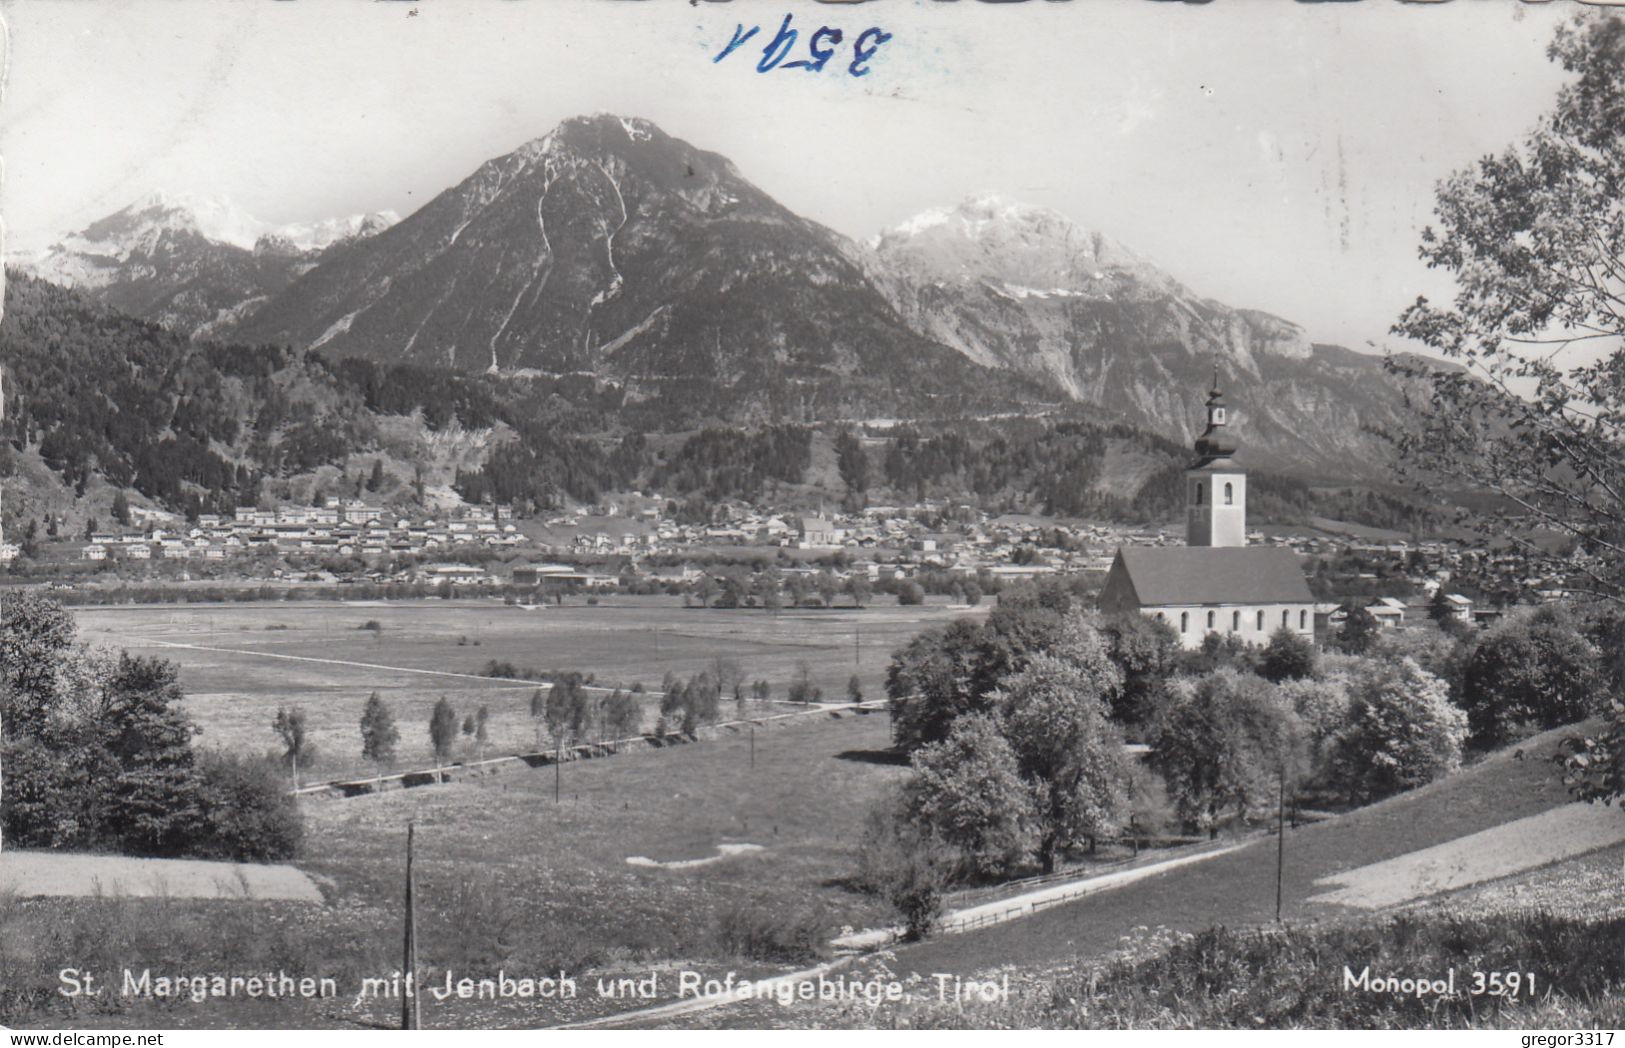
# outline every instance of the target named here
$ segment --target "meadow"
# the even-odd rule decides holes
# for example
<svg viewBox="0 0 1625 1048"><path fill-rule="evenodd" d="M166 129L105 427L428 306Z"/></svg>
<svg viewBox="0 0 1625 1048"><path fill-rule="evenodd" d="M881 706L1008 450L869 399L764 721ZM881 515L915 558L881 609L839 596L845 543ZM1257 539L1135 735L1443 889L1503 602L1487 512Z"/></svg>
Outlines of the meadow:
<svg viewBox="0 0 1625 1048"><path fill-rule="evenodd" d="M306 845L298 865L322 887L323 904L165 899L0 899L0 1022L33 1025L68 1018L105 1025L389 1025L399 1017L391 1002L314 1001L260 1002L66 1001L55 994L57 971L71 955L81 968L113 972L125 967L192 971L285 969L297 975L332 975L348 986L363 976L386 975L399 965L405 834L414 823L420 960L429 976L583 972L643 974L680 964L708 970L764 973L811 959L841 928L888 924L886 905L845 885L867 806L906 769L884 758L890 727L884 712L800 718L781 727L700 743L564 764L555 797L554 770L510 765L501 773L462 782L344 799L305 799ZM589 994L579 1001L453 1001L425 1009L426 1026L536 1026L619 1010L629 1005Z"/></svg>
<svg viewBox="0 0 1625 1048"><path fill-rule="evenodd" d="M668 670L685 678L709 668L718 656L737 661L747 681L768 680L773 698L765 707L752 702L745 712L754 716L796 709L784 701L798 663L805 661L825 701L845 701L849 679L856 673L866 698L883 698L885 670L892 651L924 627L984 611L940 604L780 611L685 608L677 597L604 596L595 606L573 597L563 605L528 608L490 600L355 602L278 602L220 605L79 607L74 612L84 641L178 663L186 707L203 731L197 743L257 754L277 749L270 722L280 706L304 708L317 760L300 775L304 782L371 774L378 770L361 758L358 721L367 696L376 689L392 711L401 735L393 770L423 769L435 763L427 729L431 707L444 695L462 717L487 706L489 740L481 750L471 738L460 739L456 760L533 751L551 744L529 709L537 685L482 677L488 662L589 674L601 685L657 689ZM656 699L646 700L643 729L654 726ZM739 712L725 699L724 717Z"/></svg>
<svg viewBox="0 0 1625 1048"><path fill-rule="evenodd" d="M306 839L297 865L321 886L322 904L245 900L0 898L0 940L27 948L0 954L0 1021L19 1023L71 1016L112 1025L387 1025L395 1020L390 1002L67 1002L54 994L56 970L70 954L84 967L238 971L264 965L352 982L399 967L404 834L415 825L421 962L427 973L648 972L675 964L763 973L818 956L841 930L889 924L889 906L848 886L853 848L872 802L907 770L890 756L886 713L814 713L683 747L631 748L613 757L535 769L517 761L460 782L349 798L304 797ZM698 674L720 656L738 660L747 680L767 679L781 701L798 662L806 661L826 699L842 701L854 671L870 697L879 697L890 652L924 627L966 612L945 606L780 612L686 609L669 598L610 598L528 610L493 601L311 602L74 609L83 641L178 663L188 711L203 729L198 744L261 753L277 747L270 722L278 706L302 705L321 755L306 780L362 773L358 719L367 695L376 689L393 709L402 734L397 767L429 765L428 710L444 694L463 714L486 704L491 710L486 757L536 749L537 725L527 709L535 685L481 677L488 661L591 674L600 684L658 687L664 673ZM486 1002L425 1017L430 1026L535 1026L626 1006L592 996L580 1002ZM747 712L771 714L804 708L777 700Z"/></svg>

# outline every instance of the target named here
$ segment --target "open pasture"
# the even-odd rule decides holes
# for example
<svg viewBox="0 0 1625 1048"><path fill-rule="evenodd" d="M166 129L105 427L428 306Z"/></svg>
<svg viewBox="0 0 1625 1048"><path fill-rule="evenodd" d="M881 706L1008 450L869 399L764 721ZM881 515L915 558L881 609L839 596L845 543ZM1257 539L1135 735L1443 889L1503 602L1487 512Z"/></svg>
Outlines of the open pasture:
<svg viewBox="0 0 1625 1048"><path fill-rule="evenodd" d="M774 700L784 699L798 662L805 661L826 700L844 701L848 679L856 671L866 697L880 698L891 652L923 628L982 610L938 605L809 611L686 609L673 597L604 597L601 603L525 608L494 601L294 602L219 605L83 607L74 611L85 641L179 663L187 707L205 731L199 743L258 753L278 746L269 724L278 706L303 706L318 758L303 777L310 781L373 772L361 758L358 721L368 694L377 689L394 714L400 733L396 768L426 767L434 763L427 727L433 704L444 694L462 716L489 708L487 756L534 750L550 743L528 710L536 685L484 678L480 673L491 660L542 670L576 670L607 686L642 684L655 691L668 670L686 677L708 668L718 656L738 661L746 680L768 679ZM479 756L473 738L460 739L457 760ZM792 708L777 700L764 709L749 704L750 714L783 712ZM644 710L644 729L652 726L657 712L652 697ZM734 714L732 702L724 702L724 717Z"/></svg>
<svg viewBox="0 0 1625 1048"><path fill-rule="evenodd" d="M886 714L815 716L756 733L753 765L749 735L564 764L556 803L554 769L507 765L499 775L349 799L305 798L306 843L295 865L321 888L323 904L187 899L16 900L0 893L0 941L60 941L84 944L73 955L88 970L275 972L336 977L348 991L337 1000L68 1001L56 994L59 957L0 954L0 966L39 1003L33 1020L101 1002L97 1026L391 1026L398 1020L399 1003L379 997L356 1007L350 995L362 977L386 976L400 964L404 849L408 822L414 823L418 954L429 984L457 977L546 976L565 968L590 987L596 973L647 975L658 966L663 996L675 989L672 966L762 974L806 961L803 954L846 925L862 928L889 921L884 903L843 886L870 802L907 770L876 753L890 741ZM630 1007L585 990L579 1000L424 1001L426 1027L530 1027L573 1021Z"/></svg>

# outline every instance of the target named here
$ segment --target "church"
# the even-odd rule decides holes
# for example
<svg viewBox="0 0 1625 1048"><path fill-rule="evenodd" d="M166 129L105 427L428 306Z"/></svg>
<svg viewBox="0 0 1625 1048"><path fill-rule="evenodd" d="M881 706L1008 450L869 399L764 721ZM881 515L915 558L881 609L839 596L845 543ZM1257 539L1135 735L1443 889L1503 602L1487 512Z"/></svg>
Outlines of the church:
<svg viewBox="0 0 1625 1048"><path fill-rule="evenodd" d="M1196 459L1186 470L1187 536L1186 547L1119 547L1100 597L1100 609L1107 614L1138 612L1170 623L1186 648L1198 648L1207 634L1236 635L1248 643L1263 644L1282 626L1312 639L1314 628L1314 603L1295 551L1281 547L1248 547L1246 535L1246 471L1233 460L1237 446L1226 437L1227 415L1216 377L1206 405L1207 427L1195 443Z"/></svg>

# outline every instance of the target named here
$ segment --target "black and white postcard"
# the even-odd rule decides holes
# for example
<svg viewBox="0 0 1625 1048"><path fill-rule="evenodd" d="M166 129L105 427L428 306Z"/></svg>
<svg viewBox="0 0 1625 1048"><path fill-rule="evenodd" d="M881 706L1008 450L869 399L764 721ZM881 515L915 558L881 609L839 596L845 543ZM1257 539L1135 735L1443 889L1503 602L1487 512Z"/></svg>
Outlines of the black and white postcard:
<svg viewBox="0 0 1625 1048"><path fill-rule="evenodd" d="M1625 1007L1625 8L1573 3L631 0L0 0L6 62L0 113L4 279L0 340L0 1016L16 1044L189 1044L187 1031L674 1029L1496 1030L1527 1048L1610 1048Z"/></svg>

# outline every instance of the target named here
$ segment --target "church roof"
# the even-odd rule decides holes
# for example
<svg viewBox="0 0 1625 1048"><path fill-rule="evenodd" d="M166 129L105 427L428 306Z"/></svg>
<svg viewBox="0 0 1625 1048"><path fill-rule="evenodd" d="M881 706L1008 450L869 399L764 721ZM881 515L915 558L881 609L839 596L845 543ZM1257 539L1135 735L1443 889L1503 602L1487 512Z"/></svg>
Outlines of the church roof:
<svg viewBox="0 0 1625 1048"><path fill-rule="evenodd" d="M1206 547L1128 547L1118 549L1118 558L1141 605L1175 605L1313 603L1313 599L1301 568L1301 557L1290 549L1266 546Z"/></svg>

